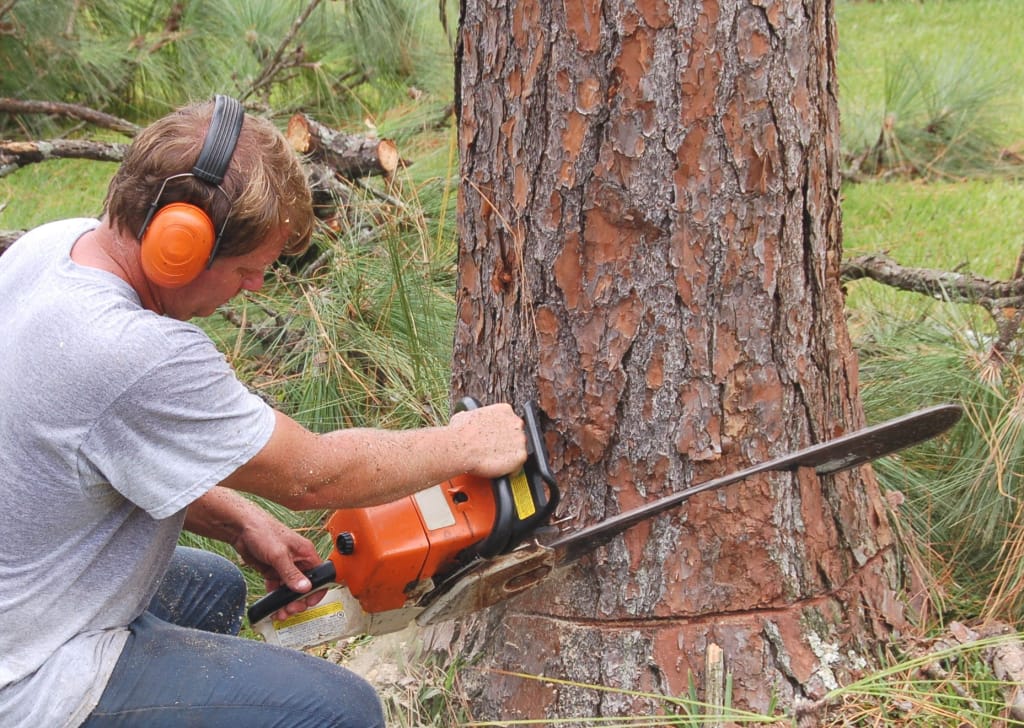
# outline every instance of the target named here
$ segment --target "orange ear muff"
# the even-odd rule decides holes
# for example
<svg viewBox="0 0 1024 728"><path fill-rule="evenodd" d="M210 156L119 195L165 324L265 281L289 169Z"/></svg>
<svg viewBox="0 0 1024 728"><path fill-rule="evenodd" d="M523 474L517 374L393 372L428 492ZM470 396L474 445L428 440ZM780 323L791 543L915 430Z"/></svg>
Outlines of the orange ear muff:
<svg viewBox="0 0 1024 728"><path fill-rule="evenodd" d="M144 273L154 283L162 287L171 288L181 287L195 280L210 261L216 236L214 225L207 214L197 206L185 203L176 202L164 206L156 213L146 229L141 242L141 261Z"/></svg>

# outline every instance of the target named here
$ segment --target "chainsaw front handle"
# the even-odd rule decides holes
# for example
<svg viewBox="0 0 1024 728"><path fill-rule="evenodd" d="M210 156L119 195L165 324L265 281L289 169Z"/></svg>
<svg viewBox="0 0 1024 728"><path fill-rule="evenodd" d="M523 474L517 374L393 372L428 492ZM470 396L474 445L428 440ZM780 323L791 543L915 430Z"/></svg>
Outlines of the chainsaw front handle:
<svg viewBox="0 0 1024 728"><path fill-rule="evenodd" d="M531 400L525 404L522 412L527 440L527 461L519 472L493 479L492 483L495 514L493 525L487 537L459 557L464 562L473 557L488 559L513 550L549 520L560 500L560 492L551 471L535 405ZM479 404L473 397L466 396L457 401L455 412L479 408Z"/></svg>

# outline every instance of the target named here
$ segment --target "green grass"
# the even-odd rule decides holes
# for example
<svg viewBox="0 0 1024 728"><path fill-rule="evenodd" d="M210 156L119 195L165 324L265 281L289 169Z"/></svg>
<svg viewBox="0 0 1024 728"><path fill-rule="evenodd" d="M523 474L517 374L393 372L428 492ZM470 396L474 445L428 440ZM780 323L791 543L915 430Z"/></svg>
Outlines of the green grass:
<svg viewBox="0 0 1024 728"><path fill-rule="evenodd" d="M1019 341L999 366L990 356L994 323L978 306L945 304L863 280L846 285L849 326L861 361L861 398L870 419L877 420L935 401L963 401L969 414L951 435L877 464L875 470L884 488L901 492L908 499L895 515L924 547L920 556L934 577L929 623L940 628L945 619L983 615L1018 623L1024 618L1024 579L1014 570L998 566L1024 548L1016 524L1019 487L1019 399L1022 385ZM908 131L900 141L914 141L915 125L936 117L920 111L924 102L959 104L973 113L965 132L1013 148L1024 136L1024 57L1016 51L1024 40L1020 3L1003 0L941 0L924 3L902 0L898 2L840 2L837 8L843 146L846 152L877 139L885 113L892 114L893 127ZM995 174L959 174L966 166L911 180L899 168L869 181L843 185L844 258L882 251L904 266L964 271L996 279L1010 279L1024 243L1024 190L1018 170L989 166ZM952 135L949 155L981 148L972 137ZM909 104L908 89L918 94Z"/></svg>
<svg viewBox="0 0 1024 728"><path fill-rule="evenodd" d="M100 214L109 179L117 169L114 163L83 160L61 160L30 165L10 175L0 178L0 230L24 230L51 220L74 217L94 217Z"/></svg>
<svg viewBox="0 0 1024 728"><path fill-rule="evenodd" d="M899 182L846 185L843 190L844 257L886 250L899 254L900 262L916 266L952 269L966 265L972 272L985 276L1008 277L1012 274L1017 255L1024 243L1024 186L1013 181L1000 180L989 182L937 183Z"/></svg>
<svg viewBox="0 0 1024 728"><path fill-rule="evenodd" d="M1008 279L1013 275L1015 264L1024 243L1024 185L1011 180L975 181L955 183L924 183L916 181L899 181L846 184L843 189L843 212L844 258L885 251L901 265L949 270L960 269L991 278ZM887 310L903 295L872 281L863 280L847 283L848 307Z"/></svg>
<svg viewBox="0 0 1024 728"><path fill-rule="evenodd" d="M844 134L854 135L864 116L873 119L875 133L882 114L886 73L907 58L919 60L922 67L936 70L971 62L1005 81L1005 93L999 100L1009 140L1024 140L1024 55L1020 51L1024 35L1024 14L1019 0L880 0L876 3L857 0L839 0L835 9L839 40L838 69Z"/></svg>

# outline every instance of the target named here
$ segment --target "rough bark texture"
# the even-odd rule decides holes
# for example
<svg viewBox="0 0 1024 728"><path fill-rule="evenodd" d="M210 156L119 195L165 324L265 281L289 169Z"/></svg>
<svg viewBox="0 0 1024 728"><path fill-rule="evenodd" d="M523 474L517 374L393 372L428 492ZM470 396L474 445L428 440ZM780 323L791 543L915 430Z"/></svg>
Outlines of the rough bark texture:
<svg viewBox="0 0 1024 728"><path fill-rule="evenodd" d="M491 400L537 398L545 417L549 449L565 494L562 528L576 528L663 494L861 426L854 358L845 328L839 276L840 240L838 141L833 3L784 0L518 0L463 0L460 51L461 248L453 390ZM818 479L813 472L765 476L694 499L677 512L637 527L554 582L460 626L457 648L482 660L471 688L477 718L604 716L657 713L661 708L633 695L581 689L490 672L490 668L671 695L685 695L691 675L702 692L706 651L719 646L733 681L733 705L759 710L816 697L863 665L861 656L903 619L884 510L870 471Z"/></svg>

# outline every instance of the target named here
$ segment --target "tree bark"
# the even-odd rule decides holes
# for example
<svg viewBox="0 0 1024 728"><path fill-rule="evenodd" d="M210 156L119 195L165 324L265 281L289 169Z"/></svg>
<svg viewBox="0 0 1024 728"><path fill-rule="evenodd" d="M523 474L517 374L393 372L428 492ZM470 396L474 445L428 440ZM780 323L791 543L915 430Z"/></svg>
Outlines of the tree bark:
<svg viewBox="0 0 1024 728"><path fill-rule="evenodd" d="M843 319L834 4L768 0L503 2L463 0L459 42L461 191L459 280L453 390L489 400L538 400L546 422L547 442L564 494L561 529L575 529L653 498L862 426L855 360ZM636 527L555 581L458 625L456 648L483 668L465 673L477 719L581 717L659 714L665 706L634 693L591 690L515 676L519 673L673 696L685 696L692 678L704 695L705 652L712 644L723 651L735 706L761 711L817 698L862 667L876 644L904 621L892 541L876 484L868 468L819 479L813 472L768 475L692 499L683 509Z"/></svg>

